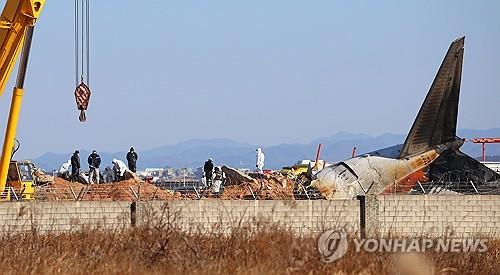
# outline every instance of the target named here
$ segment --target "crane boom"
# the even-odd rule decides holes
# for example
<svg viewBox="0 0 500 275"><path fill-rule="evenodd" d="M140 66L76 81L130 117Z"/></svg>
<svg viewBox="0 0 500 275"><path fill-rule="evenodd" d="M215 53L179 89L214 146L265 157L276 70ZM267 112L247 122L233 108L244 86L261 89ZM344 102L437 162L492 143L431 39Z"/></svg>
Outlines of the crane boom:
<svg viewBox="0 0 500 275"><path fill-rule="evenodd" d="M45 0L8 0L5 5L0 18L0 96L2 95L17 58L21 50L27 27L34 25L44 5Z"/></svg>
<svg viewBox="0 0 500 275"><path fill-rule="evenodd" d="M16 85L14 88L3 146L2 155L0 161L0 195L4 193L9 165L14 144L21 105L23 93L24 93L23 86L25 78L33 28L45 4L45 0L7 0L0 18L0 96L2 95L15 63L20 52L23 52L20 63Z"/></svg>

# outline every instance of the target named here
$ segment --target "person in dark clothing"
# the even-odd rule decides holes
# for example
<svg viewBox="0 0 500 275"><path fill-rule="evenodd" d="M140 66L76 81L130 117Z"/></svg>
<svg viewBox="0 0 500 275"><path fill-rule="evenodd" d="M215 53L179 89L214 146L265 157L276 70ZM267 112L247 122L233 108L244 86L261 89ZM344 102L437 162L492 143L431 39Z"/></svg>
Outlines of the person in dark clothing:
<svg viewBox="0 0 500 275"><path fill-rule="evenodd" d="M79 176L81 166L80 163L79 151L77 149L72 156L71 159L71 169L72 167L71 180L72 182L77 181Z"/></svg>
<svg viewBox="0 0 500 275"><path fill-rule="evenodd" d="M135 152L133 147L131 147L129 152L128 152L126 156L128 164L128 166L129 170L135 173L136 171L136 167L138 156L136 152Z"/></svg>
<svg viewBox="0 0 500 275"><path fill-rule="evenodd" d="M207 186L211 186L212 182L212 178L214 166L212 158L209 158L204 164L204 170L206 182Z"/></svg>
<svg viewBox="0 0 500 275"><path fill-rule="evenodd" d="M94 149L92 153L88 158L88 162L90 170L89 173L89 184L93 184L94 176L98 184L100 179L99 171L99 167L101 163L101 159L100 157Z"/></svg>

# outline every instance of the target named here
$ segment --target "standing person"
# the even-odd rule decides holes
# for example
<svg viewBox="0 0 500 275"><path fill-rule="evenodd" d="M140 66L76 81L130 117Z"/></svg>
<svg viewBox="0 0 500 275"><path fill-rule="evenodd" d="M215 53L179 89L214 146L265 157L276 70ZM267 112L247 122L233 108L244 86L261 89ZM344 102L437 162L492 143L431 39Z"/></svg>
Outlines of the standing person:
<svg viewBox="0 0 500 275"><path fill-rule="evenodd" d="M263 153L261 148L260 147L256 149L256 164L257 172L259 173L263 173L263 170L265 157L264 153Z"/></svg>
<svg viewBox="0 0 500 275"><path fill-rule="evenodd" d="M212 191L218 197L219 197L221 189L225 182L226 178L225 174L222 170L221 167L217 166L215 169L213 182Z"/></svg>
<svg viewBox="0 0 500 275"><path fill-rule="evenodd" d="M101 163L101 159L99 155L97 154L96 150L93 150L91 155L89 155L88 159L89 169L90 167L89 176L89 184L93 184L94 177L96 178L96 182L99 183L100 178L99 171L99 166Z"/></svg>
<svg viewBox="0 0 500 275"><path fill-rule="evenodd" d="M138 157L137 153L135 152L133 147L131 147L129 152L127 154L126 159L127 157L128 166L129 170L135 173L136 171L136 165Z"/></svg>
<svg viewBox="0 0 500 275"><path fill-rule="evenodd" d="M212 182L212 178L213 172L214 167L212 158L209 158L204 164L204 172L207 186L211 186Z"/></svg>
<svg viewBox="0 0 500 275"><path fill-rule="evenodd" d="M72 171L71 176L71 181L73 182L78 180L80 172L80 167L81 169L80 162L79 152L77 149L73 154L71 158L71 167Z"/></svg>

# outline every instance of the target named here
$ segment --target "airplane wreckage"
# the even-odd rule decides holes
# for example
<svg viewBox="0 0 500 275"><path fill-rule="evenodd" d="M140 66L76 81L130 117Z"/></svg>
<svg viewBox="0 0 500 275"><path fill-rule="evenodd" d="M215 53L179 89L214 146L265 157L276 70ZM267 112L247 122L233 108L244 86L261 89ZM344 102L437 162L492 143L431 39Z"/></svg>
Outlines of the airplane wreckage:
<svg viewBox="0 0 500 275"><path fill-rule="evenodd" d="M313 176L310 186L316 188L327 200L335 197L354 198L359 195L370 194L408 193L418 191L422 193L443 192L468 193L500 193L500 175L496 173L478 161L459 150L465 140L456 136L456 130L461 79L465 36L452 42L439 69L409 133L404 143L368 153L340 162L325 168Z"/></svg>

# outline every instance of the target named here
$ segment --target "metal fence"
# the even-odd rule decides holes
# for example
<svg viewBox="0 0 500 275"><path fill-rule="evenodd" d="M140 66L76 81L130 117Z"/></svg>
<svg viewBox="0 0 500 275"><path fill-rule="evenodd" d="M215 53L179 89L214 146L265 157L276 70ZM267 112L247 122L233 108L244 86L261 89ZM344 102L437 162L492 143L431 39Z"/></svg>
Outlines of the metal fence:
<svg viewBox="0 0 500 275"><path fill-rule="evenodd" d="M48 185L35 187L34 193L27 193L25 190L8 187L1 198L9 197L11 201L136 201L141 200L145 201L158 200L181 199L189 199L193 200L205 198L218 198L201 181L195 180L187 181L164 181L153 184L148 184L132 186L122 186L110 184L104 184L86 185L75 187L70 185L66 186L56 186ZM410 192L394 192L385 194L410 195L500 195L500 189L497 184L475 183L471 181L465 182L452 182L448 183L444 182L417 183ZM317 190L297 183L293 191L293 199L298 200L312 200L323 199L323 197ZM270 199L260 195L259 190L252 189L251 185L247 185L243 191L245 195L238 199L251 200L257 200ZM223 186L220 193L224 192Z"/></svg>
<svg viewBox="0 0 500 275"><path fill-rule="evenodd" d="M153 183L154 185L164 189L175 191L183 193L190 192L194 192L194 189L198 189L198 190L204 187L204 184L200 181L202 180L192 179L187 179L183 180L166 180L160 181Z"/></svg>
<svg viewBox="0 0 500 275"><path fill-rule="evenodd" d="M409 194L412 195L430 194L439 195L450 195L454 194L469 195L500 195L500 182L474 182L471 180L468 181L454 182L433 182L423 183L417 182L417 185L411 190Z"/></svg>
<svg viewBox="0 0 500 275"><path fill-rule="evenodd" d="M210 192L210 188L206 187L199 182L179 183L173 182L163 183L152 185L140 186L117 186L110 184L104 184L86 185L82 187L64 186L54 186L48 185L35 187L34 193L27 193L25 190L11 187L7 188L4 193L4 198L9 195L11 201L136 201L140 200L144 201L176 199L188 199L217 198L218 196ZM295 188L293 194L294 199L299 200L305 200L322 199L321 195L317 191L309 190L306 188ZM253 190L251 186L247 186L245 191L246 195L240 199L255 200L268 199L260 196L258 190ZM220 193L224 192L224 188L222 188Z"/></svg>

